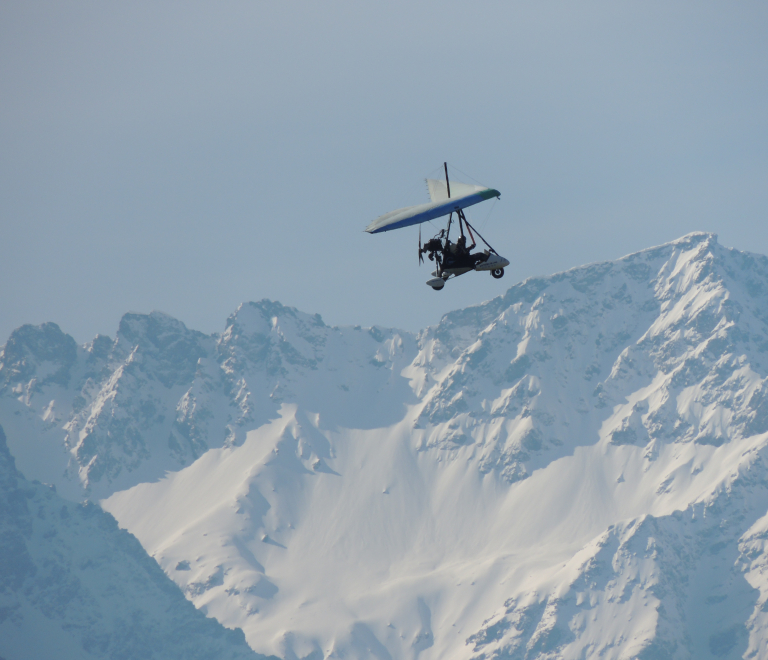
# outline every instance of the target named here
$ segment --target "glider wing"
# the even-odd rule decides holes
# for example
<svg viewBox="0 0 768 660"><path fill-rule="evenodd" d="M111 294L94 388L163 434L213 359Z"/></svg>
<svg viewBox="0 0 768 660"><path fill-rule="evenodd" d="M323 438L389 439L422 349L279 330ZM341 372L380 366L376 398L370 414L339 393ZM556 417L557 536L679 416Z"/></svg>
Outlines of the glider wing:
<svg viewBox="0 0 768 660"><path fill-rule="evenodd" d="M365 231L372 234L391 230L422 223L457 211L491 198L500 196L498 190L465 184L457 184L462 187L455 192L461 194L448 198L445 183L435 180L427 180L432 202L425 204L403 208L384 214L372 222L366 227ZM452 184L452 194L453 189L456 184Z"/></svg>

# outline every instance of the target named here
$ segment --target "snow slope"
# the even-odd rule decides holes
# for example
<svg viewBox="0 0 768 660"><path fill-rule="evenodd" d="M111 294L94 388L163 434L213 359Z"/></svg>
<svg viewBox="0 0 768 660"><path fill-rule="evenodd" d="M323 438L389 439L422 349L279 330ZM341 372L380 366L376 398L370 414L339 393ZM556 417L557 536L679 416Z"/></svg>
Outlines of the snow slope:
<svg viewBox="0 0 768 660"><path fill-rule="evenodd" d="M245 660L264 658L250 651L240 631L227 630L192 607L177 588L148 556L135 538L118 528L115 520L93 503L77 504L61 499L51 487L28 482L15 468L0 427L0 605L0 656L8 660L119 658L222 658Z"/></svg>
<svg viewBox="0 0 768 660"><path fill-rule="evenodd" d="M289 658L738 658L768 658L768 580L765 576L768 522L768 258L722 248L712 234L692 234L667 245L514 286L498 299L449 314L416 337L394 330L327 327L322 320L267 301L242 305L221 336L203 337L162 315L127 316L115 341L100 338L81 348L48 325L15 331L0 358L0 422L6 425L12 451L33 477L52 481L74 498L90 492L136 537L194 604L226 625L242 628L252 649ZM35 446L22 443L23 432L39 437Z"/></svg>

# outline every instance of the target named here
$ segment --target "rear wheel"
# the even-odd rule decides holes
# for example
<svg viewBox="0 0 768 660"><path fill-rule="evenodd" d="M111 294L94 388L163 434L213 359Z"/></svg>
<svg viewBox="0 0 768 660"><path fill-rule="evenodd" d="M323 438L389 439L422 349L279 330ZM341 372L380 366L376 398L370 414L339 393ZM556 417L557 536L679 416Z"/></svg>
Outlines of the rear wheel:
<svg viewBox="0 0 768 660"><path fill-rule="evenodd" d="M498 279L502 278L504 274L504 269L502 268L497 268L499 269L494 269L490 271L493 278Z"/></svg>

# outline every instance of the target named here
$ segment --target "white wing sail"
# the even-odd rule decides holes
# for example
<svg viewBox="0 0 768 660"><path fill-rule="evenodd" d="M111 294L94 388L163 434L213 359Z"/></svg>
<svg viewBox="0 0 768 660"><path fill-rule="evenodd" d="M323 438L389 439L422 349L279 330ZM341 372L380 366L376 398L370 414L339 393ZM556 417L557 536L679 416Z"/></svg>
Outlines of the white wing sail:
<svg viewBox="0 0 768 660"><path fill-rule="evenodd" d="M446 182L442 180L430 179L426 179L427 186L429 191L430 198L432 202L445 201L449 198ZM450 187L450 198L459 198L487 189L486 187L478 185L467 184L459 182L451 182Z"/></svg>
<svg viewBox="0 0 768 660"><path fill-rule="evenodd" d="M491 198L500 196L499 191L481 186L459 183L451 183L451 197L448 198L446 184L438 180L426 179L432 202L400 209L384 214L372 222L364 230L369 233L377 233L422 223L457 211Z"/></svg>

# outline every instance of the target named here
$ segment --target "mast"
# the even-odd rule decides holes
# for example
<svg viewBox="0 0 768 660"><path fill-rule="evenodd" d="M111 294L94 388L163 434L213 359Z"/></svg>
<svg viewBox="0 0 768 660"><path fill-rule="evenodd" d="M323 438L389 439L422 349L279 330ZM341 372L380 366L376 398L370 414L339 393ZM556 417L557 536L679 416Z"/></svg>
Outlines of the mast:
<svg viewBox="0 0 768 660"><path fill-rule="evenodd" d="M448 197L450 200L450 186L448 173L447 166L447 162L444 162L444 169L445 173L447 190ZM451 224L452 220L452 213L449 214L449 219L446 234L446 239L448 238L450 231Z"/></svg>

